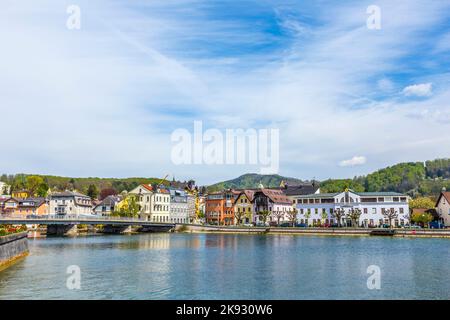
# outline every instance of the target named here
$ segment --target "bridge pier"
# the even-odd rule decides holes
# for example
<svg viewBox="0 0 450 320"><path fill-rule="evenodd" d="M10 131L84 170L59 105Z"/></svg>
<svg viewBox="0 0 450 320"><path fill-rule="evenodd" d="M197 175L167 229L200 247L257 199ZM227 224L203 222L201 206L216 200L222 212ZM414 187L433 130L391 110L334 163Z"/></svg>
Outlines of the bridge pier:
<svg viewBox="0 0 450 320"><path fill-rule="evenodd" d="M66 225L62 224L51 224L47 225L47 235L68 236L74 236L78 234L77 225L75 224Z"/></svg>
<svg viewBox="0 0 450 320"><path fill-rule="evenodd" d="M134 232L133 227L130 225L104 225L103 229L103 233L112 234L129 234Z"/></svg>

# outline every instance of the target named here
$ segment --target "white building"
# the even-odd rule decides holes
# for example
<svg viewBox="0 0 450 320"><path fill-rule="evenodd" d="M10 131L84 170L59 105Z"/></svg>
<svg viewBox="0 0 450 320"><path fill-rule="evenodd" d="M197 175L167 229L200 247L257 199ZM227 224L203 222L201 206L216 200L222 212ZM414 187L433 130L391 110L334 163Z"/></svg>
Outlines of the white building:
<svg viewBox="0 0 450 320"><path fill-rule="evenodd" d="M67 191L64 192L51 194L49 204L49 214L68 215L88 215L92 214L92 202L90 197L77 192Z"/></svg>
<svg viewBox="0 0 450 320"><path fill-rule="evenodd" d="M350 221L349 214L352 209L360 209L361 213L358 224L365 227L373 226L373 227L385 224L390 224L388 216L388 212L393 212L392 223L395 226L409 224L409 212L408 197L403 194L392 192L355 192L351 190L337 193L328 193L304 195L295 197L295 205L298 211L297 217L297 221L311 226L321 224L334 224L339 222L336 219L335 213L337 209L343 209L345 214L341 218L341 225L349 225Z"/></svg>
<svg viewBox="0 0 450 320"><path fill-rule="evenodd" d="M189 207L188 196L184 190L174 189L170 189L170 222L175 223L189 223L190 219L190 214Z"/></svg>
<svg viewBox="0 0 450 320"><path fill-rule="evenodd" d="M438 214L443 221L445 225L446 226L450 226L450 192L445 192L445 191L440 194L436 206L436 210Z"/></svg>
<svg viewBox="0 0 450 320"><path fill-rule="evenodd" d="M106 216L111 215L114 211L117 204L122 200L122 196L113 195L109 195L111 196L108 196L104 199L97 205L95 206L93 210L95 215Z"/></svg>
<svg viewBox="0 0 450 320"><path fill-rule="evenodd" d="M254 212L253 218L255 223L259 223L262 221L261 216L259 213L264 211L268 211L269 215L267 218L266 223L281 223L290 221L290 212L294 210L292 200L287 197L282 190L278 189L268 189L262 188L262 189L255 191L253 196Z"/></svg>
<svg viewBox="0 0 450 320"><path fill-rule="evenodd" d="M0 181L0 195L5 195L10 193L10 186L4 182Z"/></svg>
<svg viewBox="0 0 450 320"><path fill-rule="evenodd" d="M142 184L137 187L128 193L138 196L138 201L141 209L139 214L140 218L148 221L159 222L170 222L170 194L168 190L160 188L155 188L150 185Z"/></svg>

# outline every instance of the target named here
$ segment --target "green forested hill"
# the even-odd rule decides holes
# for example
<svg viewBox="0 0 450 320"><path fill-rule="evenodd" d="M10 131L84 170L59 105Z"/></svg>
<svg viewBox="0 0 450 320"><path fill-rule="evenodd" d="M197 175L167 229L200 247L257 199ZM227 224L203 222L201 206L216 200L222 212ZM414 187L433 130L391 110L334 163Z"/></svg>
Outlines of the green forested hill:
<svg viewBox="0 0 450 320"><path fill-rule="evenodd" d="M330 179L320 182L321 192L338 192L348 188L352 189L358 192L369 191L394 191L408 194L412 196L423 195L435 195L439 194L443 187L450 191L450 159L439 159L424 162L414 162L402 163L378 170L365 176L355 177L352 179ZM266 187L274 187L279 186L280 182L284 180L293 184L301 182L302 180L273 175L246 174L235 179L222 182L209 186L207 191L215 191L230 188L257 188L260 182Z"/></svg>
<svg viewBox="0 0 450 320"><path fill-rule="evenodd" d="M321 183L321 188L322 192L335 192L341 190L343 185L358 191L394 191L408 194L412 196L421 195L435 195L439 194L443 187L450 191L450 159L438 159L424 162L417 162L401 163L393 166L378 170L366 176L343 180L338 180L330 179Z"/></svg>
<svg viewBox="0 0 450 320"><path fill-rule="evenodd" d="M279 176L281 175L263 175L251 173L249 174L245 174L234 179L214 184L207 187L208 192L212 192L225 189L234 188L242 189L243 188L258 188L261 183L265 187L278 187L282 181L284 181L293 184L297 184L302 182L302 180L294 178Z"/></svg>
<svg viewBox="0 0 450 320"><path fill-rule="evenodd" d="M102 189L113 189L119 193L124 190L128 191L143 183L151 184L160 182L161 178L143 178L139 177L133 178L102 178L92 177L84 178L66 177L46 175L32 175L35 176L42 177L45 183L50 189L59 191L70 190L77 190L84 193L87 193L90 186L95 186L99 193ZM7 184L11 185L13 190L23 189L27 189L27 177L32 176L29 174L22 174L8 175L4 174L0 177L0 181L6 182Z"/></svg>

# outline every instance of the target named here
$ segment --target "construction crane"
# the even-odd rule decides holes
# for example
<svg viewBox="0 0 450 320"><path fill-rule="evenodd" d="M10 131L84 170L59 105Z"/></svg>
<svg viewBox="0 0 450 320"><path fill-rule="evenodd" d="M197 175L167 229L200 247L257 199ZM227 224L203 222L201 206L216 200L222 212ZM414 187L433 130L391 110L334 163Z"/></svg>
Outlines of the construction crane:
<svg viewBox="0 0 450 320"><path fill-rule="evenodd" d="M158 189L165 180L166 180L169 175L170 174L166 174L164 178L162 179L161 180L157 185L157 187Z"/></svg>

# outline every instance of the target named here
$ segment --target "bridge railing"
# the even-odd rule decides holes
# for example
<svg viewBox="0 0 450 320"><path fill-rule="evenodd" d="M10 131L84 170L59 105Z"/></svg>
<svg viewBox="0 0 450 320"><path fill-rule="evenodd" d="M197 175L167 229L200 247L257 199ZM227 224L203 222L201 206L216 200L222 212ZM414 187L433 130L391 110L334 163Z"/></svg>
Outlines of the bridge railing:
<svg viewBox="0 0 450 320"><path fill-rule="evenodd" d="M0 214L0 220L26 220L31 222L34 220L38 221L39 220L56 220L79 221L113 221L136 222L151 222L143 219L134 218L130 217L106 216L99 216L95 215L89 216L82 216L74 214L62 215L51 214L45 215L31 215L9 214Z"/></svg>

